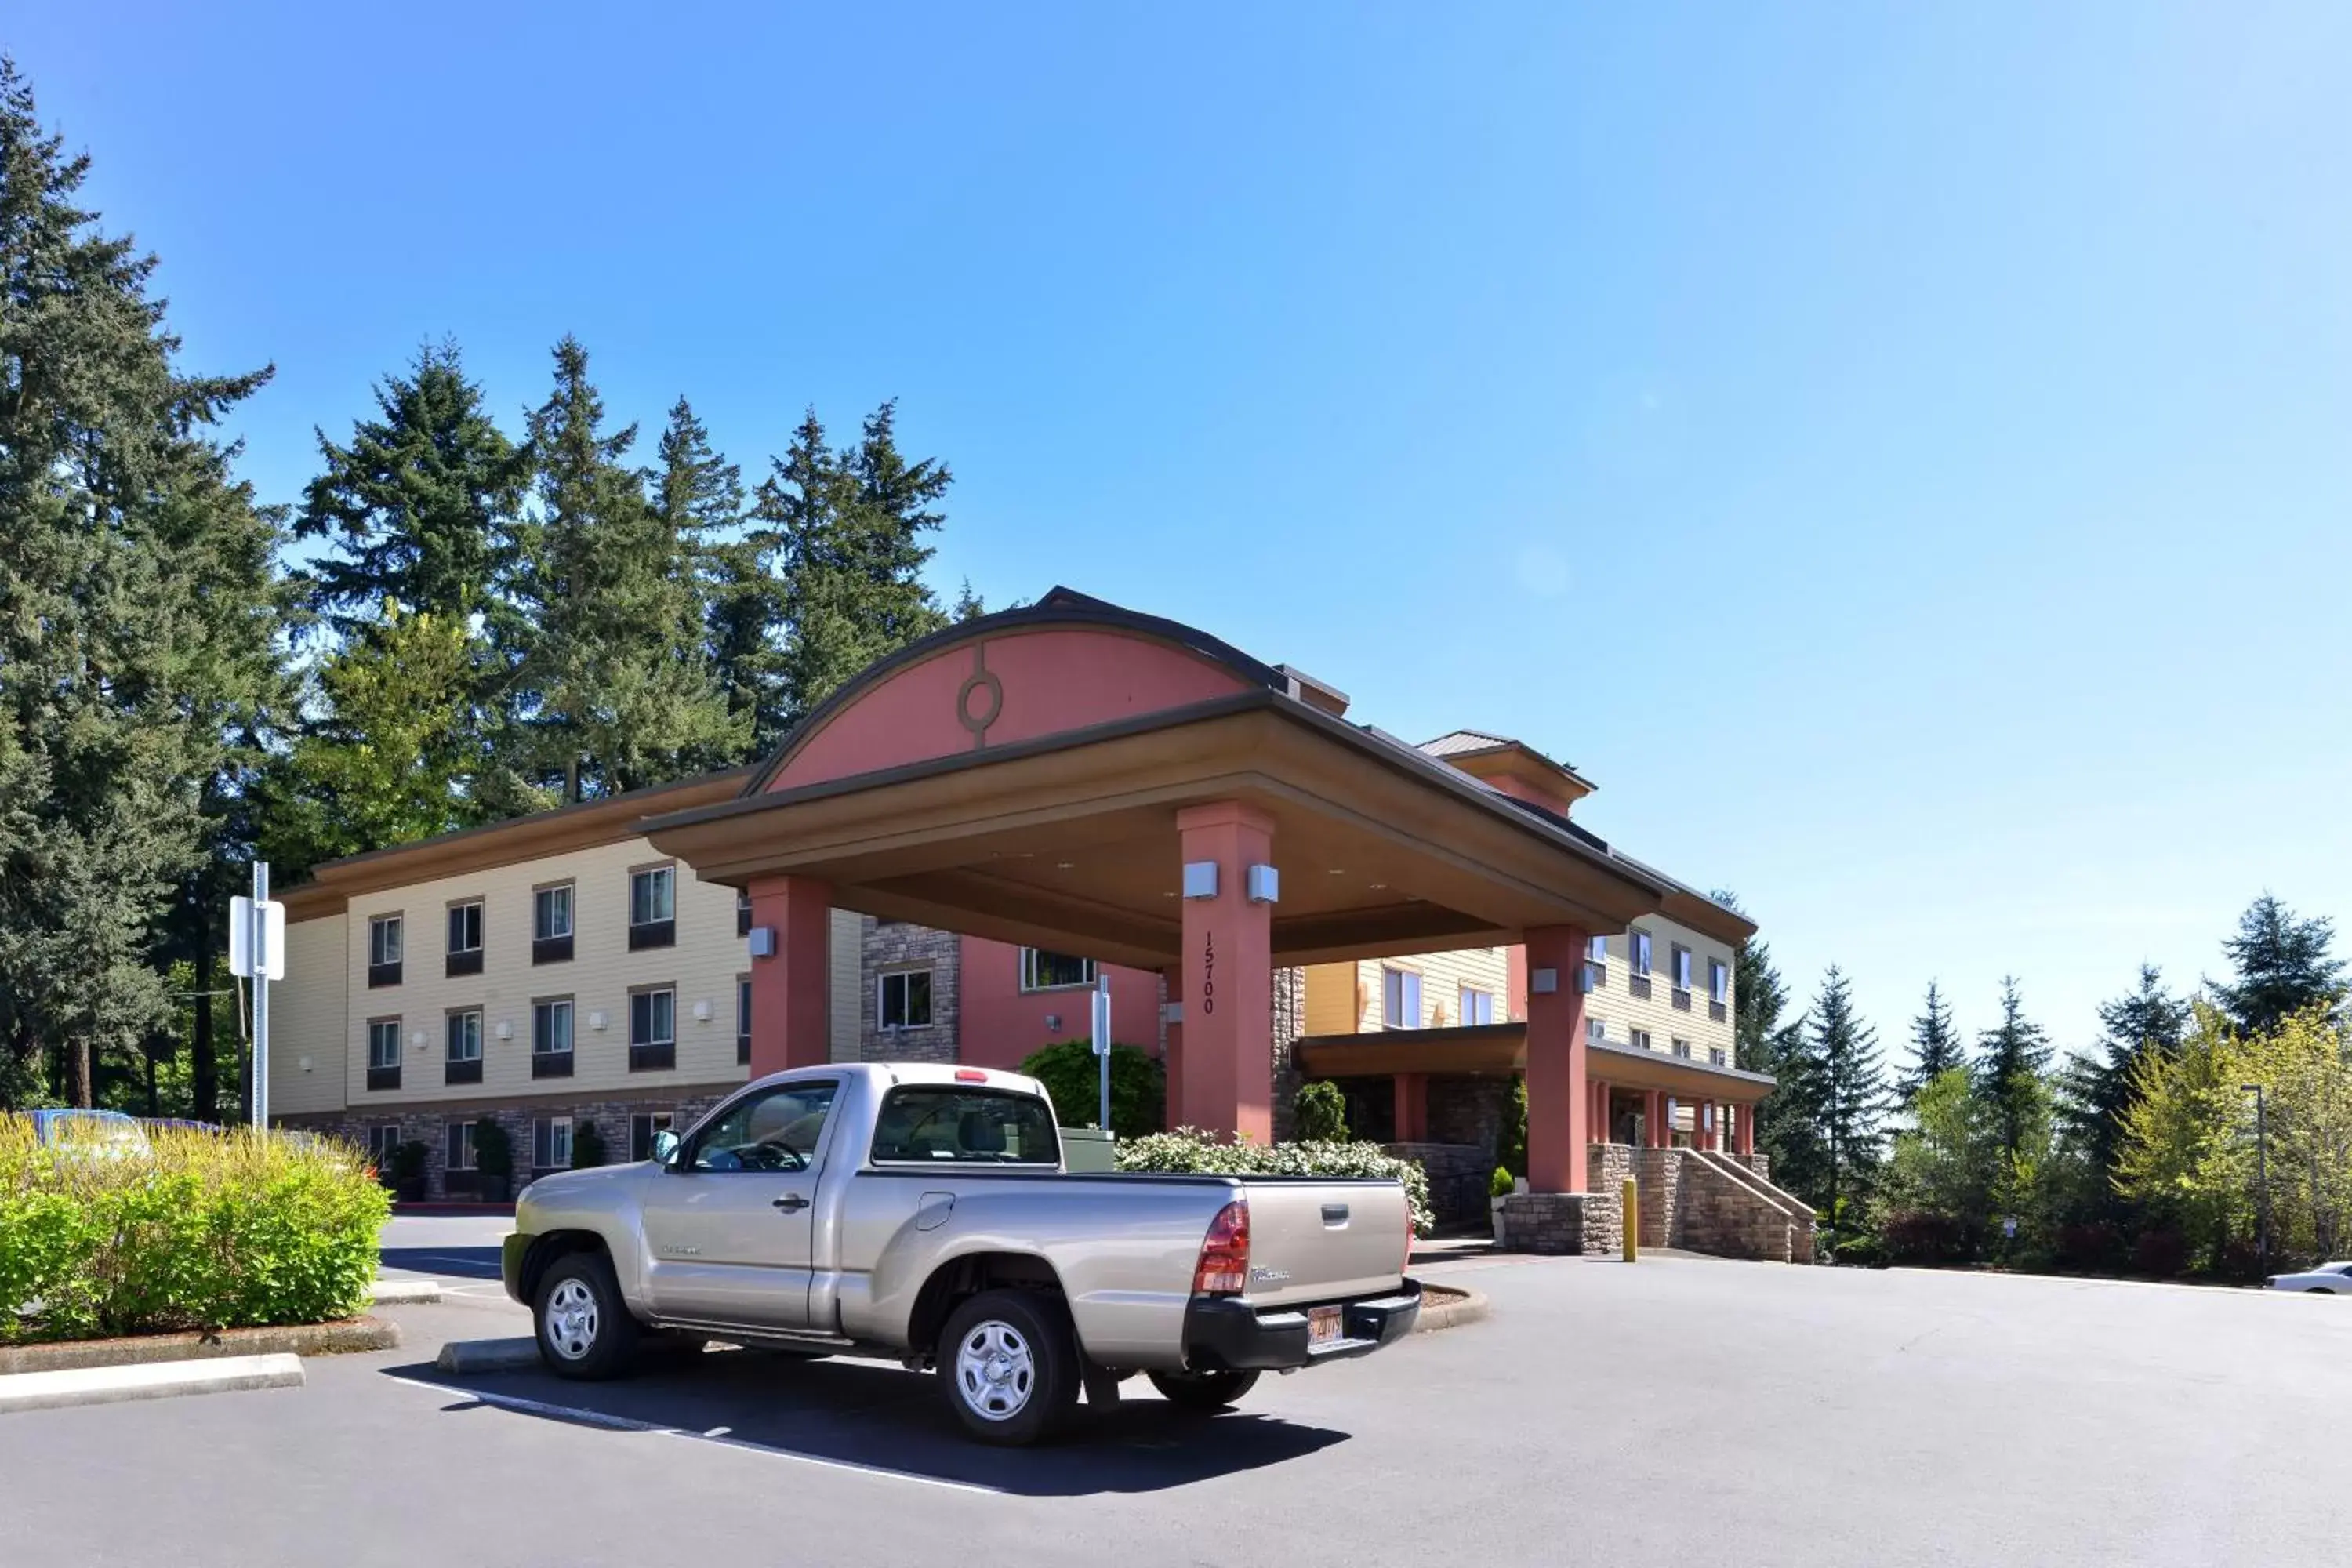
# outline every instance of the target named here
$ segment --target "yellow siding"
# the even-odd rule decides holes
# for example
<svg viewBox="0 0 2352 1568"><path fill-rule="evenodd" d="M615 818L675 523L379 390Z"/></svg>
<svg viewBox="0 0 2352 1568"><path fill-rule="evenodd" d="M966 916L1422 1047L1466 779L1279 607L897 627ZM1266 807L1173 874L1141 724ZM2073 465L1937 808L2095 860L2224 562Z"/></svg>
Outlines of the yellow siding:
<svg viewBox="0 0 2352 1568"><path fill-rule="evenodd" d="M339 1110L346 1106L345 1016L347 921L339 914L289 925L287 935L286 979L271 985L271 1058L268 1073L270 1109L274 1115Z"/></svg>
<svg viewBox="0 0 2352 1568"><path fill-rule="evenodd" d="M1357 1031L1356 984L1358 965L1353 963L1336 963L1306 966L1303 1030L1308 1036L1348 1034Z"/></svg>
<svg viewBox="0 0 2352 1568"><path fill-rule="evenodd" d="M1586 997L1588 1017L1601 1020L1607 1039L1627 1044L1633 1029L1648 1030L1652 1049L1667 1055L1675 1037L1690 1042L1692 1060L1709 1063L1712 1050L1720 1050L1728 1063L1733 1049L1732 995L1727 980L1735 958L1731 945L1653 915L1635 923L1651 933L1653 952L1652 994L1646 1001L1633 996L1629 984L1630 943L1626 933L1607 938L1608 955L1601 984ZM1672 949L1677 943L1692 951L1692 983L1688 1012L1674 1008ZM1726 1018L1720 1023L1709 1017L1708 961L1723 963L1727 970Z"/></svg>
<svg viewBox="0 0 2352 1568"><path fill-rule="evenodd" d="M1453 1026L1461 1023L1459 991L1467 984L1493 995L1494 1022L1506 1022L1508 1016L1507 963L1505 948L1448 951L1379 960L1364 960L1352 966L1356 974L1354 1004L1355 1031L1370 1031L1383 1028L1383 967L1412 971L1422 975L1421 1016L1403 1026L1416 1027Z"/></svg>

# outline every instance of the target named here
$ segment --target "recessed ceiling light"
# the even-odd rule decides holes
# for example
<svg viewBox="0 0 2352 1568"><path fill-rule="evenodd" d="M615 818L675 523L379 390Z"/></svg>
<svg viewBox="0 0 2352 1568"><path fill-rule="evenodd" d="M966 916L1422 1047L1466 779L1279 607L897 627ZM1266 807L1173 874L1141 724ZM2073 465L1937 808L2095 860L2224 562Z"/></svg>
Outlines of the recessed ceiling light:
<svg viewBox="0 0 2352 1568"><path fill-rule="evenodd" d="M1168 899L1174 899L1179 895L1173 890L1163 891L1162 897Z"/></svg>
<svg viewBox="0 0 2352 1568"><path fill-rule="evenodd" d="M1060 861L1056 863L1057 869L1067 870L1074 868L1074 862L1066 861Z"/></svg>
<svg viewBox="0 0 2352 1568"><path fill-rule="evenodd" d="M1336 877L1346 875L1345 869L1334 868L1328 871L1328 875Z"/></svg>
<svg viewBox="0 0 2352 1568"><path fill-rule="evenodd" d="M1369 890L1386 890L1388 885L1381 882L1368 883Z"/></svg>

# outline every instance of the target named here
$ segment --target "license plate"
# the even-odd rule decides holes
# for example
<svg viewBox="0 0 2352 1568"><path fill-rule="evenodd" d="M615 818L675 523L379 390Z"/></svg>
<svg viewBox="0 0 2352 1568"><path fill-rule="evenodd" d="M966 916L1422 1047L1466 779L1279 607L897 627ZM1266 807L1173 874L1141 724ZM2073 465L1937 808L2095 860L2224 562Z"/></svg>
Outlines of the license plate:
<svg viewBox="0 0 2352 1568"><path fill-rule="evenodd" d="M1310 1348L1338 1342L1343 1338L1343 1311L1338 1305L1309 1308L1308 1314Z"/></svg>

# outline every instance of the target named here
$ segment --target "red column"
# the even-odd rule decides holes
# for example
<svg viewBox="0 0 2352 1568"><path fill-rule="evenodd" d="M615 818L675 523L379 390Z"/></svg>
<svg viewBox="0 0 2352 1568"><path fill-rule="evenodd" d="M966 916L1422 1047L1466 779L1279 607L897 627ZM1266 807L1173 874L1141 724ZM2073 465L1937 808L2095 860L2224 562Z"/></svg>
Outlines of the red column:
<svg viewBox="0 0 2352 1568"><path fill-rule="evenodd" d="M1419 1142L1427 1141L1427 1075L1421 1073L1399 1073L1394 1076L1394 1138L1399 1142Z"/></svg>
<svg viewBox="0 0 2352 1568"><path fill-rule="evenodd" d="M1571 925L1534 928L1525 932L1529 976L1527 1034L1529 1184L1538 1193L1580 1193L1587 1189L1590 1102L1587 1098L1585 998L1578 983L1589 933ZM1552 988L1540 988L1548 971Z"/></svg>
<svg viewBox="0 0 2352 1568"><path fill-rule="evenodd" d="M1652 1089L1644 1093L1644 1144L1651 1148L1664 1148L1670 1143L1666 1096L1663 1090Z"/></svg>
<svg viewBox="0 0 2352 1568"><path fill-rule="evenodd" d="M1163 991L1170 1003L1175 1005L1179 1016L1164 1024L1164 1118L1166 1125L1171 1129L1183 1125L1181 1098L1183 1026L1181 1017L1182 976L1181 973L1162 971Z"/></svg>
<svg viewBox="0 0 2352 1568"><path fill-rule="evenodd" d="M792 1068L822 1065L830 1060L829 954L830 889L824 882L776 875L750 880L753 927L772 930L775 947L771 956L751 960L751 1078Z"/></svg>
<svg viewBox="0 0 2352 1568"><path fill-rule="evenodd" d="M1591 1142L1606 1143L1612 1141L1610 1110L1611 1100L1611 1086L1606 1080L1595 1080L1592 1085L1592 1109L1589 1124Z"/></svg>
<svg viewBox="0 0 2352 1568"><path fill-rule="evenodd" d="M1223 802L1180 810L1177 820L1183 865L1212 861L1219 867L1214 898L1182 900L1184 1051L1180 1102L1182 1123L1264 1143L1271 1142L1272 962L1269 904L1249 902L1245 891L1248 867L1271 863L1272 820L1241 803Z"/></svg>

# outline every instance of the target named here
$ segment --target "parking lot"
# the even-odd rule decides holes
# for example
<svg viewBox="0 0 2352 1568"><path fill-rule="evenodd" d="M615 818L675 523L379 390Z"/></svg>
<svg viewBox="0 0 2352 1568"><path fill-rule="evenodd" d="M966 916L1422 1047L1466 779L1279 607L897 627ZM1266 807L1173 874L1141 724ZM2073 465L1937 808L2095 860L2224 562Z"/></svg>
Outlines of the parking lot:
<svg viewBox="0 0 2352 1568"><path fill-rule="evenodd" d="M624 1383L583 1387L531 1372L447 1380L430 1369L441 1341L528 1331L487 1273L498 1221L396 1221L385 1260L457 1287L442 1306L393 1309L409 1342L397 1352L311 1360L307 1388L10 1416L0 1427L0 1485L13 1562L212 1564L695 1562L1365 1564L1420 1557L1486 1563L1650 1561L1670 1554L1748 1563L2210 1563L2338 1559L2352 1448L2340 1418L2352 1387L2352 1302L2123 1284L1781 1268L1669 1257L1621 1265L1544 1259L1450 1266L1494 1301L1487 1323L1413 1337L1379 1357L1261 1384L1239 1413L1206 1421L1178 1415L1137 1381L1116 1411L1086 1413L1065 1443L1020 1453L971 1447L952 1433L928 1379L887 1366L714 1352Z"/></svg>

